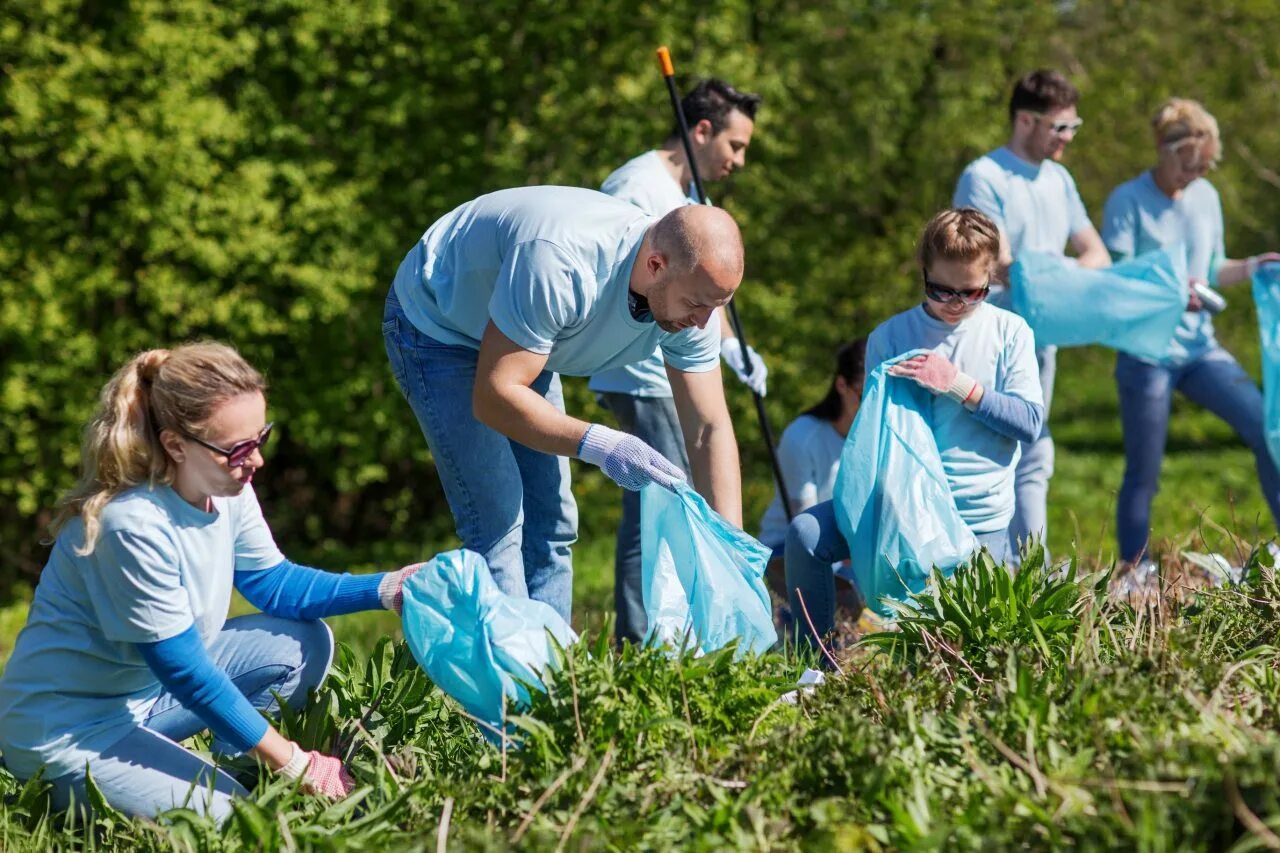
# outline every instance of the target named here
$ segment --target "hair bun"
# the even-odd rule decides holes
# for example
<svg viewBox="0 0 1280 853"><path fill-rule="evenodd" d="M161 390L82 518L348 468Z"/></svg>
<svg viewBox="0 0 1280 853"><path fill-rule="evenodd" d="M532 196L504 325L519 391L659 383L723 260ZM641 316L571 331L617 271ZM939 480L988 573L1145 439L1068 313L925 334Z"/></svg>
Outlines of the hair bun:
<svg viewBox="0 0 1280 853"><path fill-rule="evenodd" d="M161 367L168 359L170 355L170 351L166 349L153 349L142 353L134 359L139 380L147 384L153 383Z"/></svg>

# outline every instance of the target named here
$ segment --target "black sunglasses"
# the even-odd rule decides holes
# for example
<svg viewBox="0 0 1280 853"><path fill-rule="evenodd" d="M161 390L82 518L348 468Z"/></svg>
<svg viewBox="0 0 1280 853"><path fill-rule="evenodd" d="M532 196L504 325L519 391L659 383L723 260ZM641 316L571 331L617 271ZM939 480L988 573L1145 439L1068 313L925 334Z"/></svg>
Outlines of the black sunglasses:
<svg viewBox="0 0 1280 853"><path fill-rule="evenodd" d="M183 432L184 436L206 448L226 456L228 467L233 468L242 467L252 455L256 451L265 446L271 434L274 425L273 422L267 424L256 438L238 442L229 448L223 448L208 442L196 436Z"/></svg>
<svg viewBox="0 0 1280 853"><path fill-rule="evenodd" d="M984 285L981 289L971 290L957 290L937 283L930 280L926 271L922 271L924 282L925 295L929 300L940 303L952 304L975 305L985 300L989 294L990 284Z"/></svg>

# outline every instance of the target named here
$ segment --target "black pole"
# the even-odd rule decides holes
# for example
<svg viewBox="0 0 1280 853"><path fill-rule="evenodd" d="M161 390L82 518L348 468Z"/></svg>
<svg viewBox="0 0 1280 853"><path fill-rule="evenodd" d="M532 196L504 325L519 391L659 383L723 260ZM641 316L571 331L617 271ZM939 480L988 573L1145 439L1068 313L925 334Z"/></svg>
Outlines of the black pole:
<svg viewBox="0 0 1280 853"><path fill-rule="evenodd" d="M696 164L688 126L674 78L674 69L667 47L660 47L657 52L662 72L679 129L696 197L700 204L709 204ZM769 455L775 481L786 518L789 522L793 517L788 492L778 458L775 441L762 396L751 389L760 426ZM754 367L748 355L748 346L734 301L731 299L726 306L731 325L743 352L746 374L750 376Z"/></svg>

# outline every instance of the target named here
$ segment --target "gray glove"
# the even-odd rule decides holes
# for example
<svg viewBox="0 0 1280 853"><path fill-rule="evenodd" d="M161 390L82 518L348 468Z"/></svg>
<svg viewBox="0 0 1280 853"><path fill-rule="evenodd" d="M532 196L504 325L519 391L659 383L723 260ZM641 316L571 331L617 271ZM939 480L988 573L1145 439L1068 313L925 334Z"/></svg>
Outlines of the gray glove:
<svg viewBox="0 0 1280 853"><path fill-rule="evenodd" d="M578 457L584 461L599 467L617 484L628 490L637 491L652 482L671 489L686 481L684 473L664 456L639 438L598 424L593 424L588 429L578 446Z"/></svg>

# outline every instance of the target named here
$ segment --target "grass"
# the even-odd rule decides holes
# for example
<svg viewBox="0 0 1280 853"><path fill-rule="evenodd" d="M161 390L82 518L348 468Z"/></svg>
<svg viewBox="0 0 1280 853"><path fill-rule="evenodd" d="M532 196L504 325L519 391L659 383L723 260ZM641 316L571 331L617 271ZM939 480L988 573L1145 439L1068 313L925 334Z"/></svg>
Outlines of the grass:
<svg viewBox="0 0 1280 853"><path fill-rule="evenodd" d="M328 806L265 779L221 829L185 810L170 811L157 822L131 821L101 810L87 827L48 813L38 784L20 786L0 776L9 796L0 810L0 844L5 850L79 846L209 850L325 848L396 849L423 847L569 849L785 849L1105 847L1250 849L1280 843L1280 733L1280 647L1280 583L1267 557L1253 556L1246 587L1164 596L1156 607L1138 610L1106 598L1105 574L1052 574L1033 553L1016 579L984 559L922 596L897 633L874 636L840 655L840 671L794 705L779 701L806 660L786 652L734 661L732 651L673 658L657 650L615 652L604 635L565 649L548 690L512 721L518 734L504 749L491 746L426 679L401 644L381 639L367 656L343 650L325 687L281 728L306 746L333 750L335 741L357 738L352 769L361 787L350 802Z"/></svg>
<svg viewBox="0 0 1280 853"><path fill-rule="evenodd" d="M795 705L778 701L813 658L789 648L734 663L731 652L674 659L657 651L612 650L607 631L612 601L612 538L596 530L575 549L575 625L585 640L566 651L548 692L515 720L520 742L496 749L430 684L400 642L397 617L382 612L341 617L331 623L343 648L328 683L301 714L282 721L285 732L309 747L332 749L336 740L358 742L351 766L362 787L353 799L330 807L265 779L221 829L182 809L155 821L131 821L102 809L88 826L49 813L40 783L21 786L0 771L0 849L128 847L141 849L454 848L910 849L1063 847L1253 849L1280 845L1280 584L1270 564L1247 545L1274 535L1249 454L1213 416L1177 403L1153 523L1160 554L1213 550L1250 565L1246 587L1192 592L1172 585L1148 608L1109 601L1104 592L1113 554L1114 497L1124 467L1109 353L1081 349L1061 354L1053 423L1059 453L1051 493L1051 552L1072 558L1072 572L1055 576L1034 556L1015 580L984 560L920 599L895 633L875 636L839 655L841 671ZM355 554L330 546L299 556L318 565L376 571L408 562L447 544L391 543ZM1223 335L1247 367L1257 366L1245 309L1232 306ZM26 615L24 601L0 608L0 662ZM748 518L758 518L767 495L752 488Z"/></svg>

